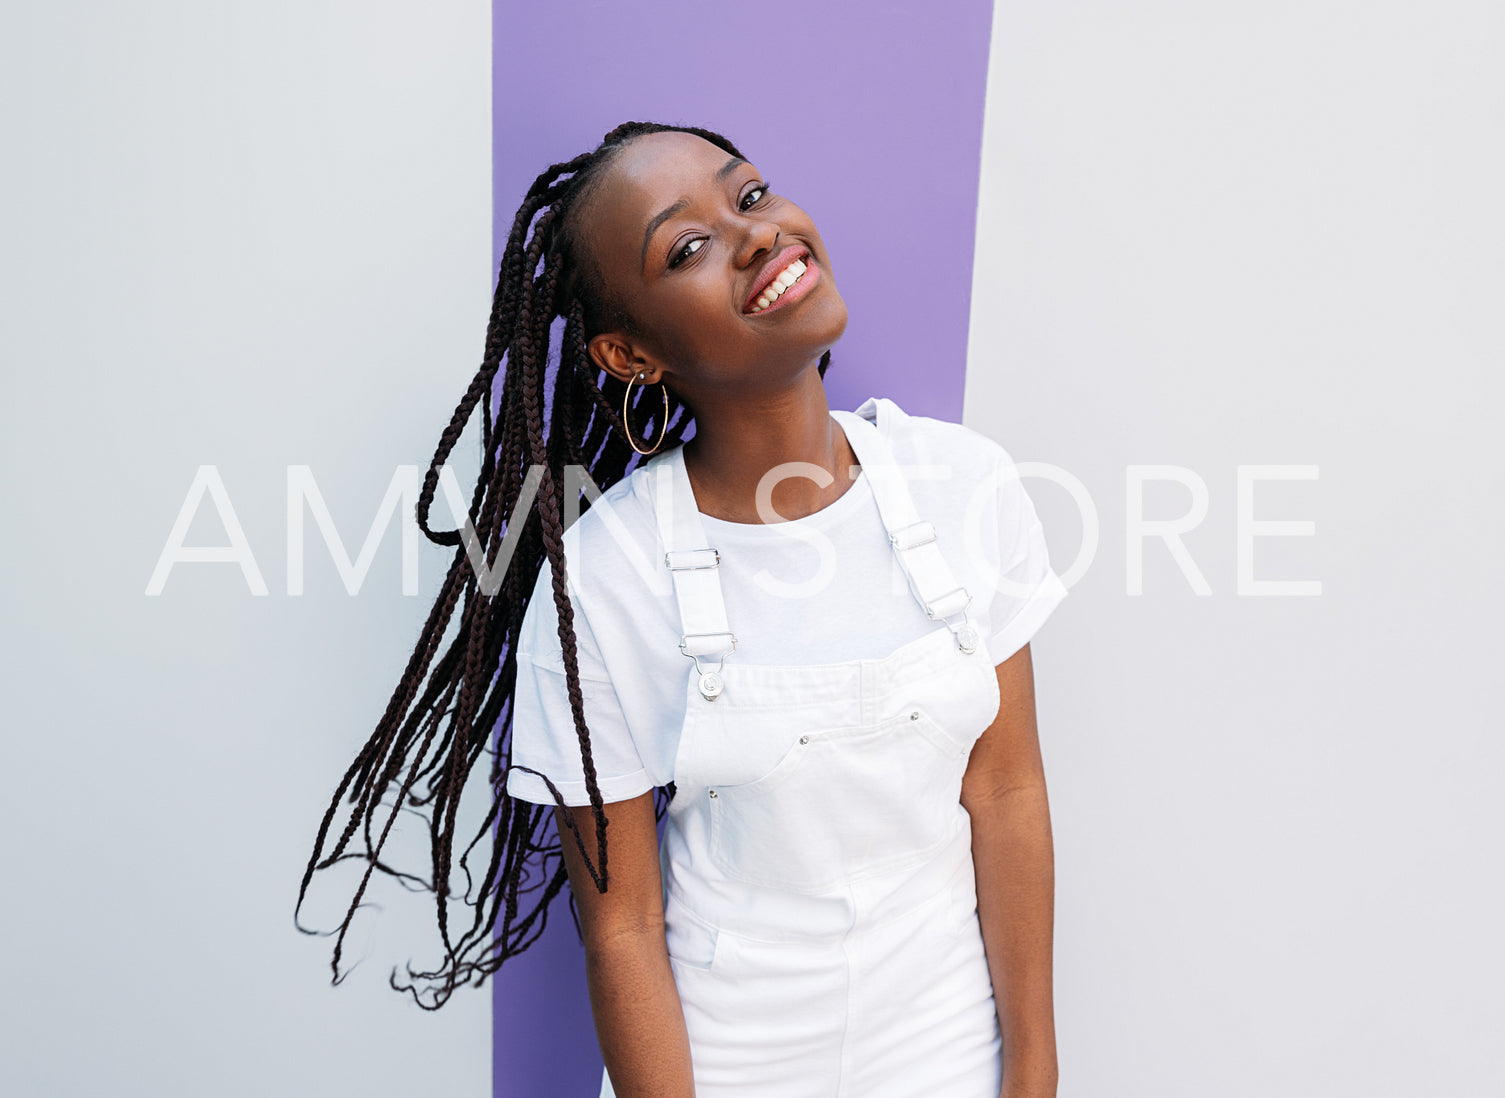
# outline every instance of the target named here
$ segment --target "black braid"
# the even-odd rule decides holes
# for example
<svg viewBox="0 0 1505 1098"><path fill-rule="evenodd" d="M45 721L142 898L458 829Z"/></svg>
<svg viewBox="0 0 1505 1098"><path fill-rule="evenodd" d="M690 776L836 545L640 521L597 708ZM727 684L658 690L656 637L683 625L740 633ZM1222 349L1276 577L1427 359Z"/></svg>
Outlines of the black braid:
<svg viewBox="0 0 1505 1098"><path fill-rule="evenodd" d="M599 865L592 863L570 811L561 813L598 891L608 889L607 826L582 698L564 549L565 465L579 464L603 492L626 476L640 459L628 441L620 412L625 384L596 367L585 348L590 335L611 328L635 333L631 314L605 284L593 256L576 236L570 214L598 185L608 164L631 140L648 133L674 131L694 133L735 156L742 155L726 137L695 127L630 122L614 128L593 151L548 168L531 184L513 221L502 256L481 365L442 434L423 482L416 510L418 527L435 544L455 547L454 557L432 611L381 719L333 793L299 888L294 924L303 903L314 873L352 857L368 863L335 938L331 968L337 985L344 939L375 870L395 877L406 887L434 891L445 962L434 971L409 971L407 984L389 981L425 1009L440 1009L457 987L484 980L543 934L550 903L569 884L551 808L508 796L517 644L528 602L545 562L550 568L567 689L595 826ZM478 554L490 569L514 520L523 524L510 564L494 594L482 591L460 530L434 530L428 523L439 476L479 404L482 409L482 464L467 510ZM478 758L489 753L492 805L458 860L467 884L459 899L476 910L470 926L456 936L448 923L458 802ZM379 856L400 811L415 812L429 827L433 874L430 881L384 864ZM694 418L673 392L662 449L681 444ZM656 435L663 397L639 390L631 419L639 424L652 415ZM529 465L543 469L534 507L517 511ZM467 858L488 836L492 851L477 887ZM562 342L549 391L549 341L555 318L563 318ZM335 818L347 799L353 807L332 848L325 849ZM457 606L462 605L457 633L442 653L439 648ZM661 817L673 785L655 791L655 810ZM496 416L492 415L496 377L505 362ZM554 783L543 777L558 806L566 807ZM366 849L346 852L359 830ZM376 819L385 804L388 812L376 835ZM824 378L830 352L818 364Z"/></svg>

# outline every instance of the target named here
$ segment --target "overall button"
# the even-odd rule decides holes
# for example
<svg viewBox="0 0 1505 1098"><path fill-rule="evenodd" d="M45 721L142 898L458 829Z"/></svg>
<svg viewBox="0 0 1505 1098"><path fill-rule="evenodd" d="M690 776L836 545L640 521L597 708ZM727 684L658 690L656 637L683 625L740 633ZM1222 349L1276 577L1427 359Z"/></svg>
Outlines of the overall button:
<svg viewBox="0 0 1505 1098"><path fill-rule="evenodd" d="M809 744L809 739L808 735L801 735L799 742L801 744Z"/></svg>
<svg viewBox="0 0 1505 1098"><path fill-rule="evenodd" d="M700 676L698 684L700 691L705 698L714 701L722 692L724 688L724 681L719 673L712 671L707 671Z"/></svg>

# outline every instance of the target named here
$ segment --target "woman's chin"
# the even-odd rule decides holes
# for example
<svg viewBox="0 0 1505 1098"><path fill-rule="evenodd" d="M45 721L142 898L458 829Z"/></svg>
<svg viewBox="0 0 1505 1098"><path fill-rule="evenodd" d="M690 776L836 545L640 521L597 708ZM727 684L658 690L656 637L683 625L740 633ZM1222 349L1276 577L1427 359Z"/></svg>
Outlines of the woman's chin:
<svg viewBox="0 0 1505 1098"><path fill-rule="evenodd" d="M839 341L845 332L848 322L848 310L842 299L831 286L828 300L819 303L821 308L809 318L811 334L823 350L829 348ZM818 304L812 301L811 305Z"/></svg>
<svg viewBox="0 0 1505 1098"><path fill-rule="evenodd" d="M843 299L832 284L821 286L808 298L791 306L791 312L778 327L776 336L827 347L839 340L846 329L848 321L848 309ZM770 317L769 322L776 323L782 318Z"/></svg>

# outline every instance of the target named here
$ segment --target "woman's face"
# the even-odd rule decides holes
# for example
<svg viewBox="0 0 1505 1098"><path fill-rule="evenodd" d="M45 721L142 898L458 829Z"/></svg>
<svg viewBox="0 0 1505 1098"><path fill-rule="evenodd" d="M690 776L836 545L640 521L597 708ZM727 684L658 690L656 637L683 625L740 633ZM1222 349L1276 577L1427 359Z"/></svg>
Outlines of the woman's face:
<svg viewBox="0 0 1505 1098"><path fill-rule="evenodd" d="M590 341L593 355L604 368L624 379L646 371L648 383L662 380L691 404L784 385L810 367L841 337L847 322L847 309L836 288L824 244L808 214L768 188L757 168L693 134L672 131L639 136L620 152L584 211L583 232L610 292L622 302L642 333L602 332ZM779 277L781 285L798 278L775 298L765 286Z"/></svg>

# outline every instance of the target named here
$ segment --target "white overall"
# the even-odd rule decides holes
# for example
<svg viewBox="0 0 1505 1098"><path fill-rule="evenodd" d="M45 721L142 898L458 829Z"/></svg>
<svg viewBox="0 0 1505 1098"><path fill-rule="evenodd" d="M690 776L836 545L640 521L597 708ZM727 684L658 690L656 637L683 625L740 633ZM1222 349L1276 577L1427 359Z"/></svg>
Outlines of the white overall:
<svg viewBox="0 0 1505 1098"><path fill-rule="evenodd" d="M662 456L654 473L653 496L685 634L680 648L695 660L686 679L687 703L661 851L668 950L687 1025L697 1098L997 1098L1001 1083L1001 1039L976 909L969 817L958 798L971 747L997 714L1000 702L995 670L929 523L923 521L877 427L854 412L833 411L872 486L882 520L914 594L937 626L882 658L799 666L739 665L718 579L716 547L708 545L679 448ZM603 1076L601 1098L615 1098L609 1078ZM854 608L851 628L861 628L861 608Z"/></svg>

